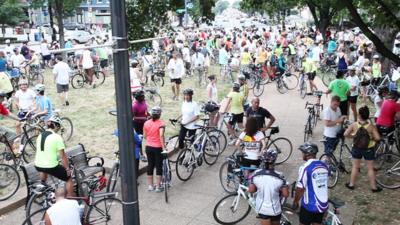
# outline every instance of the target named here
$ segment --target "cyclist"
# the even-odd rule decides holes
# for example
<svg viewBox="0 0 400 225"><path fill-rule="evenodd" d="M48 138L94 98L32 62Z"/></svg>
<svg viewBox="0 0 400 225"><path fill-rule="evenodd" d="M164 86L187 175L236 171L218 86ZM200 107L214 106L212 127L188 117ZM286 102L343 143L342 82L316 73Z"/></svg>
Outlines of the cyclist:
<svg viewBox="0 0 400 225"><path fill-rule="evenodd" d="M374 55L373 57L372 68L371 66L372 74L372 78L371 83L374 85L379 85L379 82L382 76L382 66L380 61L379 60L379 55Z"/></svg>
<svg viewBox="0 0 400 225"><path fill-rule="evenodd" d="M28 81L25 79L20 79L18 83L20 89L16 92L15 97L15 101L17 106L19 110L17 116L21 119L25 117L26 117L27 113L34 108L35 104L35 99L36 95L34 91L28 88ZM21 126L20 122L17 122L16 127L17 135L21 135Z"/></svg>
<svg viewBox="0 0 400 225"><path fill-rule="evenodd" d="M337 71L336 79L330 82L328 89L327 94L331 93L333 97L334 96L338 96L340 99L340 110L342 115L348 115L348 94L350 90L350 86L348 82L344 79L344 73L341 69Z"/></svg>
<svg viewBox="0 0 400 225"><path fill-rule="evenodd" d="M340 98L337 96L332 96L330 106L325 109L324 109L323 113L324 127L323 136L324 134L325 143L324 141L325 152L333 152L338 141L338 135L341 130L341 126L340 126L346 118L346 116L342 116L340 109L339 110Z"/></svg>
<svg viewBox="0 0 400 225"><path fill-rule="evenodd" d="M45 88L46 87L42 84L36 84L35 88L36 96L35 101L35 105L32 110L28 112L28 116L32 113L34 113L34 114L31 119L38 117L43 120L47 121L51 116L53 113L53 108L50 99L44 94Z"/></svg>
<svg viewBox="0 0 400 225"><path fill-rule="evenodd" d="M360 84L360 80L358 76L356 76L355 71L355 67L351 66L348 67L349 75L346 79L350 86L350 90L348 98L349 105L351 110L353 113L354 117L354 121L357 121L357 107L356 109L357 100L359 92Z"/></svg>
<svg viewBox="0 0 400 225"><path fill-rule="evenodd" d="M25 61L25 60L24 56L20 54L20 52L18 48L15 48L14 51L14 55L11 56L10 60L12 64L12 67L15 68L20 69L22 68Z"/></svg>
<svg viewBox="0 0 400 225"><path fill-rule="evenodd" d="M367 172L371 187L373 193L382 191L382 189L376 185L375 173L374 169L375 151L374 152L375 143L380 140L380 136L376 127L372 123L368 122L370 113L367 106L359 107L359 120L350 125L347 129L344 134L346 137L350 137L354 138L353 146L351 151L352 157L352 169L351 173L350 182L345 184L346 187L351 190L354 190L354 186L359 172L361 160L363 158L365 159L367 167ZM365 134L358 133L362 126L367 132L367 137L364 137L369 141L364 143L366 147L362 146L356 146L356 139L357 137L360 141L363 137L359 137L359 135L363 135Z"/></svg>
<svg viewBox="0 0 400 225"><path fill-rule="evenodd" d="M278 59L278 70L279 76L281 76L285 73L286 69L286 59L288 51L286 50L284 50L280 55Z"/></svg>
<svg viewBox="0 0 400 225"><path fill-rule="evenodd" d="M68 96L69 84L71 69L67 63L63 62L63 60L62 56L57 56L56 60L56 64L54 66L53 70L54 78L56 85L57 93L58 93L62 103L63 103L63 106L69 106Z"/></svg>
<svg viewBox="0 0 400 225"><path fill-rule="evenodd" d="M204 78L205 58L204 56L201 52L201 48L197 48L195 53L192 55L191 62L192 63L191 67L197 76L198 77L199 85L200 87L202 84L202 82Z"/></svg>
<svg viewBox="0 0 400 225"><path fill-rule="evenodd" d="M84 71L87 83L94 88L96 87L94 83L93 85L94 66L93 58L92 57L92 53L89 49L85 49L84 51L83 49L82 55L80 59L80 66L81 64ZM86 44L87 47L90 44Z"/></svg>
<svg viewBox="0 0 400 225"><path fill-rule="evenodd" d="M262 107L259 106L260 102L260 100L258 97L254 97L251 102L251 107L249 107L246 111L246 118L250 118L254 117L257 121L257 128L265 134L265 131L269 129L276 120L274 116L266 109ZM265 123L265 119L269 119L269 121L267 125Z"/></svg>
<svg viewBox="0 0 400 225"><path fill-rule="evenodd" d="M2 73L6 72L8 65L8 64L5 53L2 51L0 51L0 73Z"/></svg>
<svg viewBox="0 0 400 225"><path fill-rule="evenodd" d="M143 135L143 127L148 117L148 109L147 104L145 100L145 95L144 91L141 90L135 93L135 100L132 106L133 122L133 126L135 130L139 135ZM141 161L146 162L147 160L146 156L143 153L143 151L141 147L140 148Z"/></svg>
<svg viewBox="0 0 400 225"><path fill-rule="evenodd" d="M303 57L302 64L302 71L303 71L305 75L307 75L309 81L311 93L313 93L314 90L318 90L318 89L314 81L314 80L316 76L317 67L315 63L309 55Z"/></svg>
<svg viewBox="0 0 400 225"><path fill-rule="evenodd" d="M178 101L179 100L180 86L181 82L182 84L182 77L184 76L185 70L183 60L179 57L178 56L178 52L173 52L172 57L169 61L167 68L169 72L169 76L171 80L172 85L173 99L174 100Z"/></svg>
<svg viewBox="0 0 400 225"><path fill-rule="evenodd" d="M393 131L395 129L394 125L395 119L397 113L400 112L400 104L396 102L398 101L398 96L397 92L392 91L386 98L383 102L381 108L379 117L377 119L376 124L379 132L382 136L385 133L389 133Z"/></svg>
<svg viewBox="0 0 400 225"><path fill-rule="evenodd" d="M46 212L44 219L44 225L60 225L65 224L67 220L69 225L81 225L81 215L80 213L82 208L76 200L67 199L67 191L63 188L59 188L55 191L56 203L51 206Z"/></svg>
<svg viewBox="0 0 400 225"><path fill-rule="evenodd" d="M200 111L198 104L192 100L193 94L194 94L192 89L188 88L183 91L184 100L182 104L181 111L182 118L181 122L181 126L179 134L179 148L182 149L184 148L184 141L187 134L188 134L188 136L193 138L194 134L195 136L196 128L195 124L198 119L199 119Z"/></svg>
<svg viewBox="0 0 400 225"><path fill-rule="evenodd" d="M206 89L208 102L210 102L214 105L218 105L219 101L218 100L218 93L217 86L216 84L217 80L215 75L210 75L209 77L208 75L209 83ZM215 110L211 112L210 111L209 118L210 118L209 125L211 126L215 126L218 124L219 118L218 110L216 107Z"/></svg>
<svg viewBox="0 0 400 225"><path fill-rule="evenodd" d="M374 117L374 121L376 124L377 119L379 116L380 115L381 107L385 97L387 96L389 92L389 88L386 86L379 86L378 89L378 95L375 97L374 102L375 107L376 111Z"/></svg>
<svg viewBox="0 0 400 225"><path fill-rule="evenodd" d="M230 135L231 140L235 140L235 133L233 127L237 122L239 128L243 130L243 121L244 111L243 107L244 99L243 93L240 92L240 84L235 82L233 85L232 91L227 95L228 101L227 105L230 105L230 108L229 113L233 115L227 126L228 130L228 135Z"/></svg>
<svg viewBox="0 0 400 225"><path fill-rule="evenodd" d="M249 87L247 86L247 82L246 77L242 74L241 73L238 77L238 82L240 85L240 94L241 92L244 98L243 105L244 111L246 111L249 106L249 104L247 100L249 93Z"/></svg>
<svg viewBox="0 0 400 225"><path fill-rule="evenodd" d="M300 223L302 225L319 225L322 223L323 217L328 208L328 168L324 163L316 159L316 156L318 152L318 146L312 143L306 142L299 147L299 149L302 153L302 157L305 162L299 169L299 176L297 181L295 194L293 202L293 208L296 209L299 207L299 201L301 198L301 205L299 217Z"/></svg>
<svg viewBox="0 0 400 225"><path fill-rule="evenodd" d="M229 64L229 55L225 47L225 44L221 44L221 47L218 54L219 59L218 61L221 68L221 76L223 81L224 81L228 74L227 75L229 68L228 70Z"/></svg>
<svg viewBox="0 0 400 225"><path fill-rule="evenodd" d="M71 176L71 173L67 156L65 152L65 145L63 140L61 136L57 133L61 127L61 119L57 116L53 115L48 119L47 124L48 129L44 131L38 136L36 146L37 148L34 163L35 167L40 173L40 178L43 183L45 183L49 174L65 182L65 187L68 194L71 197L74 193L73 184ZM58 157L61 161L62 166L59 164Z"/></svg>
<svg viewBox="0 0 400 225"><path fill-rule="evenodd" d="M162 168L162 154L163 149L166 149L165 143L164 141L165 123L160 119L162 111L160 107L156 106L151 109L151 119L146 121L143 128L143 137L146 141L146 154L148 158L147 175L148 191L152 191L161 192L163 191L161 184ZM153 174L155 168L156 170L156 184L154 187Z"/></svg>
<svg viewBox="0 0 400 225"><path fill-rule="evenodd" d="M270 149L265 151L261 157L261 160L265 163L265 167L254 172L248 192L253 193L257 192L256 203L256 210L258 214L257 218L261 219L261 225L279 225L281 217L282 210L281 205L281 198L287 198L289 195L288 185L283 175L279 172L275 170L275 162L277 158L278 152L274 149Z"/></svg>
<svg viewBox="0 0 400 225"><path fill-rule="evenodd" d="M15 140L17 136L15 132L8 128L4 126L0 126L0 142L3 142L8 141L12 149L10 149L14 152L15 152L15 148L14 141ZM8 95L3 92L0 92L0 115L3 116L7 117L14 120L19 121L20 119L16 116L10 113L9 112L3 105L4 98ZM3 140L3 136L7 137L6 138L6 140Z"/></svg>

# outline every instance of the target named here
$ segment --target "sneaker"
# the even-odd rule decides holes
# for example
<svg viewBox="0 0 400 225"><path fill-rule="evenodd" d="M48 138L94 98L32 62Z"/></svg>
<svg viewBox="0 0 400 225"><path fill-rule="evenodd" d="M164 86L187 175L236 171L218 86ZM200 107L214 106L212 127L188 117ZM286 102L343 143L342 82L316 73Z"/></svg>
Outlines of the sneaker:
<svg viewBox="0 0 400 225"><path fill-rule="evenodd" d="M67 100L65 103L66 106L69 106L69 102Z"/></svg>
<svg viewBox="0 0 400 225"><path fill-rule="evenodd" d="M93 84L93 89L97 88L96 87L96 84Z"/></svg>
<svg viewBox="0 0 400 225"><path fill-rule="evenodd" d="M155 190L154 186L150 185L148 187L148 191L150 192Z"/></svg>
<svg viewBox="0 0 400 225"><path fill-rule="evenodd" d="M148 161L146 156L144 155L141 156L141 161L143 162L147 162Z"/></svg>
<svg viewBox="0 0 400 225"><path fill-rule="evenodd" d="M375 193L381 192L383 189L382 188L378 186L376 189L371 189L372 192Z"/></svg>
<svg viewBox="0 0 400 225"><path fill-rule="evenodd" d="M161 186L157 186L155 192L159 193L164 191L164 188Z"/></svg>

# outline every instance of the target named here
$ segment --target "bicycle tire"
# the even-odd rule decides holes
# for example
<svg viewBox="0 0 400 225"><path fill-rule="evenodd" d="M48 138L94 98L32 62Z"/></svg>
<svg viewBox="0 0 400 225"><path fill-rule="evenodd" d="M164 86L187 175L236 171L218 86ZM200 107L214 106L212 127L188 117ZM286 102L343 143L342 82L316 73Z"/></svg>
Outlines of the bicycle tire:
<svg viewBox="0 0 400 225"><path fill-rule="evenodd" d="M303 100L304 99L307 93L307 85L304 79L305 78L301 78L304 80L300 82L300 96Z"/></svg>
<svg viewBox="0 0 400 225"><path fill-rule="evenodd" d="M5 164L0 164L0 201L3 201L8 199L15 195L15 194L19 188L20 184L20 177L18 172L13 166Z"/></svg>
<svg viewBox="0 0 400 225"><path fill-rule="evenodd" d="M43 84L44 82L44 76L42 74L38 73L36 74L31 75L33 76L28 76L28 80L29 86L33 87L37 84Z"/></svg>
<svg viewBox="0 0 400 225"><path fill-rule="evenodd" d="M335 76L334 75L329 73L330 72L325 72L327 73L323 73L322 78L323 84L327 87L329 87L330 82L334 80Z"/></svg>
<svg viewBox="0 0 400 225"><path fill-rule="evenodd" d="M172 176L171 173L170 168L170 164L169 166L164 158L163 163L163 173L162 180L164 188L165 202L168 203L168 191L170 184ZM166 172L167 171L169 172Z"/></svg>
<svg viewBox="0 0 400 225"><path fill-rule="evenodd" d="M253 89L253 94L255 97L259 97L263 94L265 86L264 88L264 85L261 84L260 81L257 81L257 82L254 88Z"/></svg>
<svg viewBox="0 0 400 225"><path fill-rule="evenodd" d="M279 79L281 78L278 78L276 87L277 87L278 92L282 94L284 94L288 92L288 90L286 86L284 85L282 80Z"/></svg>
<svg viewBox="0 0 400 225"><path fill-rule="evenodd" d="M186 181L190 179L193 174L195 165L194 164L196 160L194 154L190 149L186 148L179 153L176 164L176 173L178 178L182 181ZM184 176L183 172L186 170L188 174L187 176ZM181 165L184 168L180 168Z"/></svg>
<svg viewBox="0 0 400 225"><path fill-rule="evenodd" d="M117 182L118 184L120 168L119 167L119 163L115 163L113 166L107 183L106 192L114 192Z"/></svg>
<svg viewBox="0 0 400 225"><path fill-rule="evenodd" d="M214 129L207 131L208 136L213 136L217 137L219 142L220 151L221 155L226 149L227 145L227 138L225 134L225 133L220 130L215 128L216 129Z"/></svg>
<svg viewBox="0 0 400 225"><path fill-rule="evenodd" d="M97 87L101 85L105 82L105 75L102 71L98 71L94 73L93 78L93 84L97 85L95 86Z"/></svg>
<svg viewBox="0 0 400 225"><path fill-rule="evenodd" d="M230 163L228 160L221 165L219 172L219 177L220 183L225 192L232 194L236 193L239 186L240 180L240 179L232 170L230 173L229 169Z"/></svg>
<svg viewBox="0 0 400 225"><path fill-rule="evenodd" d="M67 117L62 117L61 120L62 121L61 125L60 134L63 138L65 142L70 140L73 134L73 125L72 120Z"/></svg>
<svg viewBox="0 0 400 225"><path fill-rule="evenodd" d="M85 219L85 224L109 224L122 225L123 223L123 219L122 210L123 206L122 201L116 198L112 197L107 197L97 201L91 206L90 206ZM113 212L111 213L110 214L111 208L113 208ZM96 213L100 214L97 217ZM102 208L104 205L104 209ZM101 217L103 218L98 218ZM101 220L104 219L106 220ZM113 222L108 222L111 221Z"/></svg>
<svg viewBox="0 0 400 225"><path fill-rule="evenodd" d="M290 140L286 138L282 137L280 137L275 139L270 143L268 144L267 149L273 148L277 150L278 152L278 156L275 164L281 164L285 162L289 159L291 155L293 150L293 146Z"/></svg>
<svg viewBox="0 0 400 225"><path fill-rule="evenodd" d="M152 81L156 87L163 87L164 85L164 78L160 76L154 75L152 77Z"/></svg>
<svg viewBox="0 0 400 225"><path fill-rule="evenodd" d="M43 208L34 212L28 217L23 221L22 225L39 225L44 224L44 220L45 214L48 208Z"/></svg>
<svg viewBox="0 0 400 225"><path fill-rule="evenodd" d="M376 182L381 186L388 189L396 189L400 188L400 175L398 171L400 171L400 155L392 153L386 153L381 155L375 160L375 162Z"/></svg>
<svg viewBox="0 0 400 225"><path fill-rule="evenodd" d="M169 138L169 139L166 147L168 152L171 152L173 151L176 152L169 157L169 161L173 163L176 163L179 153L178 151L179 149L179 135L175 135Z"/></svg>
<svg viewBox="0 0 400 225"><path fill-rule="evenodd" d="M304 140L302 141L307 142L309 140L312 135L312 131L311 124L310 116L307 120L307 122L305 126L304 135Z"/></svg>
<svg viewBox="0 0 400 225"><path fill-rule="evenodd" d="M293 90L297 87L299 82L298 77L292 74L286 75L288 74L283 75L285 76L285 80L287 80L283 83L285 83L288 89L289 90Z"/></svg>
<svg viewBox="0 0 400 225"><path fill-rule="evenodd" d="M41 209L45 208L49 208L52 204L51 199L48 199L46 192L42 192L44 193L35 193L30 197L26 206L26 215L27 219L29 217L35 212Z"/></svg>
<svg viewBox="0 0 400 225"><path fill-rule="evenodd" d="M30 163L34 161L35 156L36 152L36 143L38 135L34 135L28 139L24 145L23 149L22 150L22 156L24 160L26 163Z"/></svg>
<svg viewBox="0 0 400 225"><path fill-rule="evenodd" d="M250 76L248 80L248 86L250 90L254 88L257 82L257 78L258 79L255 75L251 74L250 75Z"/></svg>
<svg viewBox="0 0 400 225"><path fill-rule="evenodd" d="M78 73L74 75L71 80L71 84L74 89L79 89L83 87L85 83L86 79L85 78L82 74Z"/></svg>
<svg viewBox="0 0 400 225"><path fill-rule="evenodd" d="M329 177L328 182L328 188L332 188L335 187L338 181L339 176L340 172L337 164L336 159L333 158L331 154L330 154L324 153L326 154L321 155L320 160L326 164L328 168Z"/></svg>
<svg viewBox="0 0 400 225"><path fill-rule="evenodd" d="M220 150L218 138L214 136L209 136L206 140L203 149L203 157L206 164L210 165L214 165L217 161L220 154Z"/></svg>
<svg viewBox="0 0 400 225"><path fill-rule="evenodd" d="M249 213L251 209L251 207L247 202L244 198L243 200L237 193L235 194L231 194L224 197L218 202L214 208L213 212L213 216L215 220L216 221L220 224L227 225L232 225L237 223L243 220ZM221 217L223 211L230 212L231 212L231 216L230 214L226 219L222 219ZM232 205L237 203L237 199L238 200L240 201L236 204L242 204L243 205L238 205L236 209L235 208L234 210ZM226 210L224 210L221 208L225 206L231 206ZM244 209L238 214L236 214L238 209ZM233 214L239 215L237 219L234 219L234 215Z"/></svg>
<svg viewBox="0 0 400 225"><path fill-rule="evenodd" d="M152 107L148 107L151 108L155 106L160 106L161 108L162 104L162 98L160 94L155 92L153 93L149 92L151 91L147 91L145 92L145 96L146 102Z"/></svg>
<svg viewBox="0 0 400 225"><path fill-rule="evenodd" d="M343 166L346 171L346 172L350 173L351 172L352 164L352 156L351 151L348 145L347 144L343 144L345 145L341 146L340 157L340 161L344 164Z"/></svg>

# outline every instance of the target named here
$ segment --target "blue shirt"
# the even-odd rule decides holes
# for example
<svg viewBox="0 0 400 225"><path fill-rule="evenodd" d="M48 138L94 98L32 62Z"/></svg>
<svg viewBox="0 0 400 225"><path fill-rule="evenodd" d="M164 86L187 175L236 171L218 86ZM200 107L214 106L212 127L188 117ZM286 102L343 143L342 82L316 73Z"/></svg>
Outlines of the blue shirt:
<svg viewBox="0 0 400 225"><path fill-rule="evenodd" d="M68 41L65 43L65 48L69 48L68 49L73 47L72 42Z"/></svg>
<svg viewBox="0 0 400 225"><path fill-rule="evenodd" d="M333 54L335 52L336 48L336 42L334 40L330 40L328 43L327 52L329 54Z"/></svg>
<svg viewBox="0 0 400 225"><path fill-rule="evenodd" d="M301 206L305 209L310 212L314 212L322 213L328 210L328 205L328 170L326 164L316 159L309 159L299 170L299 176L297 182L297 187L304 189L304 193L301 200Z"/></svg>
<svg viewBox="0 0 400 225"><path fill-rule="evenodd" d="M133 139L135 144L134 149L135 159L139 159L139 151L142 144L142 141L138 134L134 131L133 132ZM112 134L117 137L119 136L119 131L116 129L115 129Z"/></svg>
<svg viewBox="0 0 400 225"><path fill-rule="evenodd" d="M0 59L0 72L5 72L6 70L7 61L5 59L1 58Z"/></svg>
<svg viewBox="0 0 400 225"><path fill-rule="evenodd" d="M52 105L49 98L46 96L36 96L36 104L38 108L41 112L47 109L48 111L47 115L40 117L46 121L50 118L53 113L52 109Z"/></svg>
<svg viewBox="0 0 400 225"><path fill-rule="evenodd" d="M222 65L228 65L228 61L229 59L227 51L223 48L219 50L219 64Z"/></svg>
<svg viewBox="0 0 400 225"><path fill-rule="evenodd" d="M281 71L285 71L286 69L286 62L285 58L281 55L278 59L278 69Z"/></svg>

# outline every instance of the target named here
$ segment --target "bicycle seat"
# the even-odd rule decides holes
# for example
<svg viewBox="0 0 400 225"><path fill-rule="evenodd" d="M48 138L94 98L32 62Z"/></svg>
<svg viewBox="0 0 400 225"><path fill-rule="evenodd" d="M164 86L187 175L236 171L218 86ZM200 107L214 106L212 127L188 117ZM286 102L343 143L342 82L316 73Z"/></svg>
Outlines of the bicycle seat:
<svg viewBox="0 0 400 225"><path fill-rule="evenodd" d="M335 200L329 199L328 202L332 204L335 209L337 209L344 206L345 204L345 202L341 202L337 200Z"/></svg>
<svg viewBox="0 0 400 225"><path fill-rule="evenodd" d="M318 96L319 97L323 95L323 92L321 91L314 91L313 94L314 96Z"/></svg>
<svg viewBox="0 0 400 225"><path fill-rule="evenodd" d="M274 134L279 133L279 127L277 126L275 127L271 127L271 135Z"/></svg>

